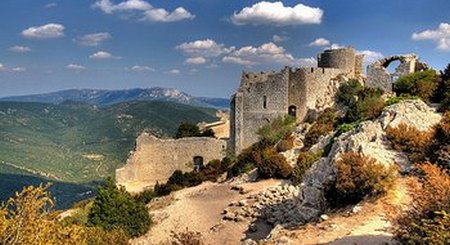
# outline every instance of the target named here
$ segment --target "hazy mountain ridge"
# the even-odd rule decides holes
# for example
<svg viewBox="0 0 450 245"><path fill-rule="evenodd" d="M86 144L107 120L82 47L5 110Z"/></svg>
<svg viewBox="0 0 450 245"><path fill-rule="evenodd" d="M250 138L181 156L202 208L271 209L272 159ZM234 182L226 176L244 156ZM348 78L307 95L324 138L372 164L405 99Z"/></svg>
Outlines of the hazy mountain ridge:
<svg viewBox="0 0 450 245"><path fill-rule="evenodd" d="M49 93L6 97L0 98L0 101L23 102L33 102L59 104L67 100L71 101L84 102L101 106L106 106L124 102L135 101L170 101L194 106L218 108L223 108L228 109L229 105L229 99L219 98L195 97L176 89L170 88L153 87L145 89L140 88L121 90L86 89L74 89L58 91Z"/></svg>

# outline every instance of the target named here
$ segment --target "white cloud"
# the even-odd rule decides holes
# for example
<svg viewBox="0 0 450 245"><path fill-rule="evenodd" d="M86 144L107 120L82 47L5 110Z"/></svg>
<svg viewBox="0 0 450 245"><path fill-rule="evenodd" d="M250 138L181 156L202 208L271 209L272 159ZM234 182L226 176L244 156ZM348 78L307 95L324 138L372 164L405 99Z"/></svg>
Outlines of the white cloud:
<svg viewBox="0 0 450 245"><path fill-rule="evenodd" d="M14 72L25 72L26 70L26 68L22 67L15 67L11 68L11 71Z"/></svg>
<svg viewBox="0 0 450 245"><path fill-rule="evenodd" d="M52 8L57 7L57 3L53 2L47 4L46 3L45 8Z"/></svg>
<svg viewBox="0 0 450 245"><path fill-rule="evenodd" d="M234 49L234 47L228 48L226 48L224 44L219 44L214 41L215 40L208 39L204 39L206 40L198 40L191 42L186 42L176 46L176 49L181 51L187 55L195 57L216 57L229 52Z"/></svg>
<svg viewBox="0 0 450 245"><path fill-rule="evenodd" d="M282 47L275 44L271 42L260 45L259 47L247 46L235 50L228 55L223 58L222 61L228 63L234 63L249 66L265 63L275 63L287 65L295 65L296 61L293 56L289 53Z"/></svg>
<svg viewBox="0 0 450 245"><path fill-rule="evenodd" d="M160 8L156 8L145 11L143 20L145 20L153 22L172 22L181 21L187 19L192 19L196 17L184 8L182 7L178 7L172 12L171 13L164 9Z"/></svg>
<svg viewBox="0 0 450 245"><path fill-rule="evenodd" d="M272 39L274 43L275 42L281 42L285 41L289 39L289 37L285 36L277 35L273 35Z"/></svg>
<svg viewBox="0 0 450 245"><path fill-rule="evenodd" d="M166 74L175 75L177 75L181 73L180 70L176 69L174 69L167 71Z"/></svg>
<svg viewBox="0 0 450 245"><path fill-rule="evenodd" d="M97 46L101 44L103 42L111 38L111 35L107 32L99 32L97 33L93 33L84 35L77 38L74 40L79 44L85 46Z"/></svg>
<svg viewBox="0 0 450 245"><path fill-rule="evenodd" d="M208 61L203 57L190 57L192 58L187 58L185 61L186 64L198 65L206 63Z"/></svg>
<svg viewBox="0 0 450 245"><path fill-rule="evenodd" d="M13 46L9 48L10 51L18 53L26 53L31 51L31 48L24 46L19 46L15 45L17 46Z"/></svg>
<svg viewBox="0 0 450 245"><path fill-rule="evenodd" d="M437 29L431 30L426 30L418 33L414 32L412 35L412 39L415 40L431 40L435 42L437 46L437 49L443 51L450 51L450 24L448 23L440 23L439 27Z"/></svg>
<svg viewBox="0 0 450 245"><path fill-rule="evenodd" d="M157 70L153 68L148 66L135 65L130 68L127 68L127 70L130 70L136 72L154 72Z"/></svg>
<svg viewBox="0 0 450 245"><path fill-rule="evenodd" d="M281 1L273 2L262 1L250 7L246 7L236 13L236 11L231 18L232 22L237 25L244 25L248 24L261 25L265 24L270 25L285 26L290 25L313 24L320 24L324 12L319 8L310 7L302 4L298 4L292 7L286 6Z"/></svg>
<svg viewBox="0 0 450 245"><path fill-rule="evenodd" d="M71 63L72 64L68 64L66 67L67 69L79 71L84 70L87 68L85 67L84 66L79 64Z"/></svg>
<svg viewBox="0 0 450 245"><path fill-rule="evenodd" d="M297 65L301 66L302 67L317 67L317 60L315 58L311 57L309 58L303 58L297 59Z"/></svg>
<svg viewBox="0 0 450 245"><path fill-rule="evenodd" d="M22 30L22 35L27 38L38 39L47 39L63 37L64 35L64 31L65 27L60 24L50 23L45 25L39 26L33 26L23 31Z"/></svg>
<svg viewBox="0 0 450 245"><path fill-rule="evenodd" d="M105 51L99 51L89 56L89 58L94 59L119 59L122 57L114 56L110 53Z"/></svg>
<svg viewBox="0 0 450 245"><path fill-rule="evenodd" d="M318 38L316 39L308 45L311 46L315 46L319 47L328 46L330 45L330 41L324 38Z"/></svg>
<svg viewBox="0 0 450 245"><path fill-rule="evenodd" d="M368 64L372 63L378 60L383 58L385 56L381 53L376 51L368 50L360 50L362 51L357 51L357 54L363 54L364 56L364 61L367 65Z"/></svg>
<svg viewBox="0 0 450 245"><path fill-rule="evenodd" d="M153 22L173 22L180 21L188 19L192 19L196 16L192 14L189 11L182 7L177 7L174 11L170 12L165 9L161 8L155 8L149 3L143 0L126 0L117 4L115 4L109 0L97 0L93 5L94 8L98 8L104 12L108 14L128 12L129 13L135 13L141 16L141 20Z"/></svg>
<svg viewBox="0 0 450 245"><path fill-rule="evenodd" d="M4 65L0 63L0 71L4 71L6 69Z"/></svg>

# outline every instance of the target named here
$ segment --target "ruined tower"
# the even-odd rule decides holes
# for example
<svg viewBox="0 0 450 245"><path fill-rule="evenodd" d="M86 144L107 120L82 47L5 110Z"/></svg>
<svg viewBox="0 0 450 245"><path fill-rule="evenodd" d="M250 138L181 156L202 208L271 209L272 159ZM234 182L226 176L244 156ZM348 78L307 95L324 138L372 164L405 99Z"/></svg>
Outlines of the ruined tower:
<svg viewBox="0 0 450 245"><path fill-rule="evenodd" d="M269 123L279 116L289 114L296 117L297 122L301 122L310 116L314 116L332 104L334 95L338 88L340 80L362 76L363 55L357 55L354 49L350 47L346 48L326 50L318 56L318 67L304 67L296 68L286 67L278 72L271 71L267 72L243 72L240 86L237 91L232 97L230 120L230 152L236 154L258 141L257 130L263 125Z"/></svg>

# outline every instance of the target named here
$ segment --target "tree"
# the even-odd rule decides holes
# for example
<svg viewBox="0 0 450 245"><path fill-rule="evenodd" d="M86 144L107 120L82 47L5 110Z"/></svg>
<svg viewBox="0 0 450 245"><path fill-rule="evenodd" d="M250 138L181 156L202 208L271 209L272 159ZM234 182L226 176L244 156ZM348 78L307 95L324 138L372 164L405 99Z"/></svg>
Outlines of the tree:
<svg viewBox="0 0 450 245"><path fill-rule="evenodd" d="M115 229L123 229L126 233L132 237L136 237L145 234L149 229L151 221L148 211L143 203L137 201L122 187L118 188L112 179L108 178L104 186L99 187L97 196L91 209L88 217L88 224L92 226L97 226L109 231Z"/></svg>
<svg viewBox="0 0 450 245"><path fill-rule="evenodd" d="M215 137L214 131L211 129L207 129L202 132L200 130L198 126L197 125L186 122L179 124L179 126L177 132L175 136L176 139L188 137Z"/></svg>
<svg viewBox="0 0 450 245"><path fill-rule="evenodd" d="M400 77L393 85L394 92L396 92L398 96L407 95L417 96L427 102L431 100L434 93L438 86L440 78L434 70L430 69L428 70L420 71L416 72Z"/></svg>

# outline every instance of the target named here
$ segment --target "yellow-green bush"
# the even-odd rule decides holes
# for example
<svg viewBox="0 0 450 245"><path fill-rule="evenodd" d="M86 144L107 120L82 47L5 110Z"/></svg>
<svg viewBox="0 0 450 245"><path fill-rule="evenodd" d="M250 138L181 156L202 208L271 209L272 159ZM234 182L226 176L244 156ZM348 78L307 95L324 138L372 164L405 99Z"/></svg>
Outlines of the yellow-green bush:
<svg viewBox="0 0 450 245"><path fill-rule="evenodd" d="M322 151L320 151L313 153L305 152L301 152L298 157L296 166L292 172L292 183L295 185L299 185L302 181L303 176L306 171L311 167L313 163L320 159L323 153Z"/></svg>

